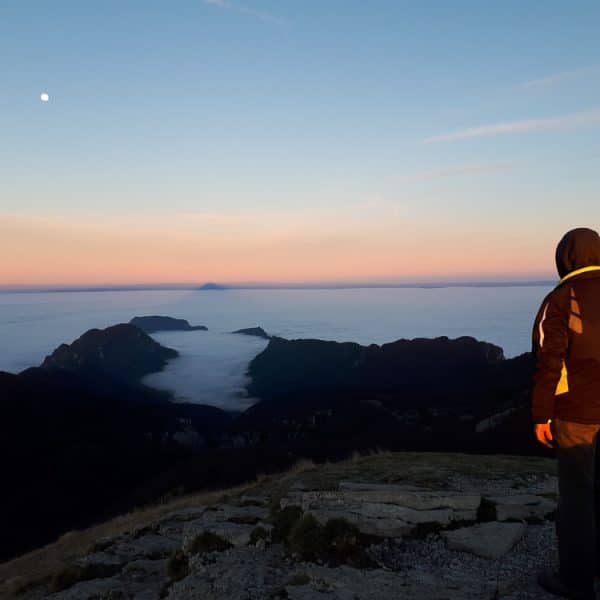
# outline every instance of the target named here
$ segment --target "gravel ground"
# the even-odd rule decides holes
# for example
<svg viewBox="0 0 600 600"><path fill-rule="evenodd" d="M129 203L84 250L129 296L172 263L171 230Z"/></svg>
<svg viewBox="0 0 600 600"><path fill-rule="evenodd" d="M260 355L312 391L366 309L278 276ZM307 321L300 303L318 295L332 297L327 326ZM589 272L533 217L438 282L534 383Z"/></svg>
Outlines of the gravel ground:
<svg viewBox="0 0 600 600"><path fill-rule="evenodd" d="M408 579L417 580L434 577L439 580L440 588L472 588L474 595L487 584L492 582L492 587L496 590L491 597L506 600L552 600L557 597L545 593L536 583L537 572L545 567L554 567L557 563L556 539L554 523L546 522L540 525L529 525L526 534L511 550L507 555L497 560L489 560L470 554L447 549L443 540L438 534L430 534L425 540L398 540L390 539L380 544L371 546L368 551L369 555L385 569L405 572Z"/></svg>

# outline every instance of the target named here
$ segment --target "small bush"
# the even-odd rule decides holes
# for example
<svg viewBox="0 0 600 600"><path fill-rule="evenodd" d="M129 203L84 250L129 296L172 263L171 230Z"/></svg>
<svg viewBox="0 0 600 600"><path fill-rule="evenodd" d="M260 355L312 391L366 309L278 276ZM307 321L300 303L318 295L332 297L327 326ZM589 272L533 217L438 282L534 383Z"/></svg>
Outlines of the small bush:
<svg viewBox="0 0 600 600"><path fill-rule="evenodd" d="M287 585L298 586L307 585L310 581L310 576L304 572L296 572L289 580Z"/></svg>
<svg viewBox="0 0 600 600"><path fill-rule="evenodd" d="M254 525L262 520L258 517L250 515L235 515L227 519L228 522L239 524Z"/></svg>
<svg viewBox="0 0 600 600"><path fill-rule="evenodd" d="M282 510L280 504L282 498L285 497L285 493L279 489L277 492L273 492L270 496L268 502L268 511L271 518L273 518Z"/></svg>
<svg viewBox="0 0 600 600"><path fill-rule="evenodd" d="M477 520L481 522L487 522L496 520L497 514L495 504L486 498L482 498L480 505L477 512Z"/></svg>
<svg viewBox="0 0 600 600"><path fill-rule="evenodd" d="M444 528L440 523L436 522L422 522L424 523L419 523L410 531L406 537L413 539L423 540L432 535L436 535L440 533Z"/></svg>
<svg viewBox="0 0 600 600"><path fill-rule="evenodd" d="M189 575L189 564L188 559L184 552L180 550L178 550L170 557L167 566L167 571L169 578L173 581L178 581Z"/></svg>
<svg viewBox="0 0 600 600"><path fill-rule="evenodd" d="M203 531L193 540L189 548L190 554L197 554L215 551L223 551L232 547L232 544L213 532L209 531Z"/></svg>
<svg viewBox="0 0 600 600"><path fill-rule="evenodd" d="M286 507L277 511L272 515L271 519L273 526L271 537L274 542L285 542L296 522L299 521L303 514L301 507L297 506L286 506Z"/></svg>
<svg viewBox="0 0 600 600"><path fill-rule="evenodd" d="M297 554L302 560L315 560L321 557L326 549L327 545L327 541L325 537L325 529L312 514L305 514L294 524L287 538L290 551Z"/></svg>
<svg viewBox="0 0 600 600"><path fill-rule="evenodd" d="M269 537L269 532L265 528L261 526L257 526L252 530L249 543L254 546L260 539L267 541Z"/></svg>
<svg viewBox="0 0 600 600"><path fill-rule="evenodd" d="M54 575L50 583L50 591L55 592L59 592L68 589L78 583L84 581L94 579L111 577L120 572L121 568L117 565L90 564L88 565L70 565Z"/></svg>
<svg viewBox="0 0 600 600"><path fill-rule="evenodd" d="M331 553L339 559L343 560L356 555L359 548L359 543L360 533L357 527L346 519L342 518L335 518L327 521L324 530L325 539Z"/></svg>

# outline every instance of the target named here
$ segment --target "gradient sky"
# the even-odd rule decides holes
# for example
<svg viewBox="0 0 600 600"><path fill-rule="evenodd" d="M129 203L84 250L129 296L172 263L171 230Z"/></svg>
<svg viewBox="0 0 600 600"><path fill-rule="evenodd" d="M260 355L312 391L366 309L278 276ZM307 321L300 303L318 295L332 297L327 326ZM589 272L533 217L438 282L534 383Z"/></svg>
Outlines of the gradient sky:
<svg viewBox="0 0 600 600"><path fill-rule="evenodd" d="M1 285L184 282L415 281L554 277L553 252L560 235L572 226L600 227L600 5L599 1L403 2L396 0L72 0L1 0L0 7L0 279ZM48 104L40 101L42 91L51 95Z"/></svg>

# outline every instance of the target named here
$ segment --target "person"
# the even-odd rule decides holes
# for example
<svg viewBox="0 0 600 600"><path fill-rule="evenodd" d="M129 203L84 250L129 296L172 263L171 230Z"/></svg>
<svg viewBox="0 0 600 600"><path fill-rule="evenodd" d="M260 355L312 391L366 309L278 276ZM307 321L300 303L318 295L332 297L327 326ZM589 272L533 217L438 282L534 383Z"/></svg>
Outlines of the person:
<svg viewBox="0 0 600 600"><path fill-rule="evenodd" d="M600 538L600 512L598 508L600 485L596 470L600 465L596 458L596 450L600 428L600 237L596 231L586 228L579 228L566 232L556 248L555 259L560 281L542 302L534 323L532 340L535 363L531 408L535 436L540 443L555 449L558 467L559 496L556 520L556 532L558 540L559 571L545 570L538 575L538 583L552 594L578 600L594 599L594 578L598 574Z"/></svg>

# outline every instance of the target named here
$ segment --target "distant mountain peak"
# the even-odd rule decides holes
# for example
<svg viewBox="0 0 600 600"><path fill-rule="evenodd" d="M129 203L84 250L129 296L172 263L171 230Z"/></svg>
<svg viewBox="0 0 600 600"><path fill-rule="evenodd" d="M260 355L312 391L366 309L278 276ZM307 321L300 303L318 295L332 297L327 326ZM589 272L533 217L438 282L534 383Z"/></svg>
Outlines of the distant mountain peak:
<svg viewBox="0 0 600 600"><path fill-rule="evenodd" d="M211 282L207 282L200 287L199 290L222 290L229 289L225 286L217 283Z"/></svg>

